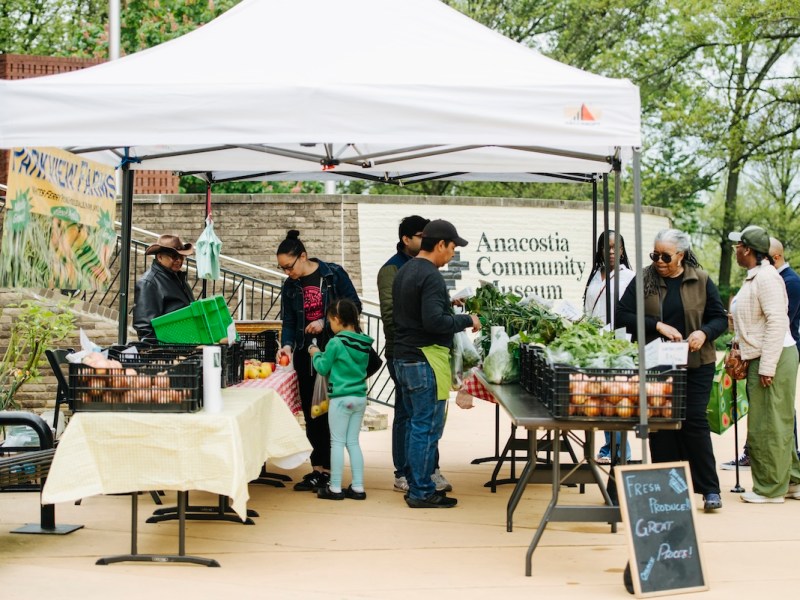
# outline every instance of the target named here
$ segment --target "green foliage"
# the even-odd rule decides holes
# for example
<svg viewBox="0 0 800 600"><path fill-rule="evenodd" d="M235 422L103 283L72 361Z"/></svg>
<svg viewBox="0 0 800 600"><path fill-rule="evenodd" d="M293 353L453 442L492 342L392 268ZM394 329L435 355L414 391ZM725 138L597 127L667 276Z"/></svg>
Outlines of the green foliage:
<svg viewBox="0 0 800 600"><path fill-rule="evenodd" d="M307 194L324 192L324 183L314 181L300 182L296 181L280 182L238 181L212 184L212 192L216 194L293 194L300 193ZM180 180L180 193L187 193L204 194L206 190L206 182L193 176L183 176Z"/></svg>
<svg viewBox="0 0 800 600"><path fill-rule="evenodd" d="M0 410L19 408L14 398L18 390L28 381L37 381L40 377L39 369L44 351L56 342L63 340L74 331L75 319L69 302L63 302L54 307L47 307L32 301L24 301L17 305L8 306L21 309L12 325L7 349L0 365Z"/></svg>

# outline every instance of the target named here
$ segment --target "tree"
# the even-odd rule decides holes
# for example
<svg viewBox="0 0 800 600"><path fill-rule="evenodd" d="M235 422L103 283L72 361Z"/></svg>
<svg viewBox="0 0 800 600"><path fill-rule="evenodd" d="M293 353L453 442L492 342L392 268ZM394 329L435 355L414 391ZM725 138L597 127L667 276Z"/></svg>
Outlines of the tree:
<svg viewBox="0 0 800 600"><path fill-rule="evenodd" d="M100 23L107 22L107 0L1 0L0 5L0 53L10 53L59 56L74 54L73 43L87 32L86 25L90 23Z"/></svg>

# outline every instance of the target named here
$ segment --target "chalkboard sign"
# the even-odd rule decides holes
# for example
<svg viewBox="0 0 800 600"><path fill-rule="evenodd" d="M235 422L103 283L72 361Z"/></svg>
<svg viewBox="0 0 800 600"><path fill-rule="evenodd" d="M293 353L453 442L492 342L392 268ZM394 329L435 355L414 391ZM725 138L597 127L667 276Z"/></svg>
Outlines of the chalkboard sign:
<svg viewBox="0 0 800 600"><path fill-rule="evenodd" d="M694 518L693 491L688 462L675 462L642 465L616 466L615 471L621 511L631 553L630 569L636 596L643 597L682 592L702 591L708 588L703 572L700 548L696 534Z"/></svg>

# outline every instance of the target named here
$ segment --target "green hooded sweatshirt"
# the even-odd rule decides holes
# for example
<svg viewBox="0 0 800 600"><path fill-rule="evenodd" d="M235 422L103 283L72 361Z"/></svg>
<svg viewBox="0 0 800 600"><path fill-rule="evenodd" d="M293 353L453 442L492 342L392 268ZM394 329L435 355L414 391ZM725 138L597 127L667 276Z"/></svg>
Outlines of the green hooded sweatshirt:
<svg viewBox="0 0 800 600"><path fill-rule="evenodd" d="M319 373L328 377L328 389L330 397L339 397L348 396L365 397L367 392L366 371L369 359L369 351L374 339L364 334L347 331L341 331L329 341L324 352L315 353L312 360L314 369Z"/></svg>

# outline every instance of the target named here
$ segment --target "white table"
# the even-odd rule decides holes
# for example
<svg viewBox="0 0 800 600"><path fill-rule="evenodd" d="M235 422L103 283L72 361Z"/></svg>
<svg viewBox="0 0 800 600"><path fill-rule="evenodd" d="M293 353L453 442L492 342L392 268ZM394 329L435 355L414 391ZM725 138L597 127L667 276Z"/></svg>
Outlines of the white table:
<svg viewBox="0 0 800 600"><path fill-rule="evenodd" d="M42 496L43 503L67 502L98 494L132 493L132 549L130 554L100 559L98 565L127 560L159 562L190 562L218 567L215 560L186 556L184 549L186 494L187 490L202 490L230 498L232 508L244 521L247 517L248 482L258 477L262 467L268 460L280 467L295 468L310 455L311 445L281 396L273 390L228 389L223 390L224 409L219 413L158 413L82 412L74 415L60 441ZM136 527L137 491L174 490L178 492L179 532L179 555L143 555L136 552Z"/></svg>

